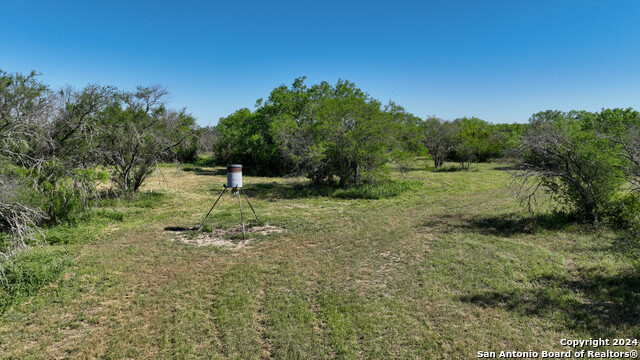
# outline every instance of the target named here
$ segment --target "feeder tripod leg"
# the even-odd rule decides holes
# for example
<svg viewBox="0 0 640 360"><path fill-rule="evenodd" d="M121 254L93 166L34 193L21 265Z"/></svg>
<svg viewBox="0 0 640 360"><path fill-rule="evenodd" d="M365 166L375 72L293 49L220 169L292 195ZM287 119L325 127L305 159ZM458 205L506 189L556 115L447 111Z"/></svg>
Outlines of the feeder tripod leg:
<svg viewBox="0 0 640 360"><path fill-rule="evenodd" d="M261 222L258 217L251 204L250 203L248 198L245 192L242 190L243 195L244 195L246 200L255 216L259 224L261 224Z"/></svg>
<svg viewBox="0 0 640 360"><path fill-rule="evenodd" d="M243 215L241 201L240 193L238 190L238 197L240 209L241 215L242 226L243 234L243 241L247 240L246 239L245 230L245 224L243 219Z"/></svg>
<svg viewBox="0 0 640 360"><path fill-rule="evenodd" d="M198 231L201 231L204 224L204 223L217 203L225 192L226 192L227 187L225 187L218 198L209 211L203 220L198 228Z"/></svg>

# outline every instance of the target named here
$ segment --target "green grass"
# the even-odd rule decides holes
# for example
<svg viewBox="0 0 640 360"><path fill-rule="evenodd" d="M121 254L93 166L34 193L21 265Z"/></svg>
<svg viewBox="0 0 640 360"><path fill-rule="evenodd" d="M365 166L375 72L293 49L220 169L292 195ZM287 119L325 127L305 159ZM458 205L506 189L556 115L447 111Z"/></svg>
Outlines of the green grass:
<svg viewBox="0 0 640 360"><path fill-rule="evenodd" d="M70 224L63 224L53 227L44 230L45 239L47 244L51 245L66 244L81 244L89 242L95 238L96 233L100 231L112 223L123 221L126 217L126 213L122 211L105 208L99 208L94 213L85 215L84 219Z"/></svg>
<svg viewBox="0 0 640 360"><path fill-rule="evenodd" d="M147 192L139 192L128 198L107 198L102 201L102 206L104 207L99 214L109 214L109 208L127 207L148 208L157 208L163 204L164 199L167 195L164 193L156 191L149 191Z"/></svg>
<svg viewBox="0 0 640 360"><path fill-rule="evenodd" d="M194 164L194 165L208 167L215 166L215 159L213 156L209 155L205 155L199 154Z"/></svg>
<svg viewBox="0 0 640 360"><path fill-rule="evenodd" d="M476 167L474 166L467 168L463 168L463 167L459 165L455 165L451 164L453 165L442 166L438 168L432 168L432 171L437 172L449 172L468 171L472 172L480 170Z"/></svg>
<svg viewBox="0 0 640 360"><path fill-rule="evenodd" d="M108 200L94 229L66 228L57 244L44 249L62 254L66 262L53 280L36 283L38 291L26 292L19 302L9 304L0 319L0 358L214 358L218 359L300 358L474 358L477 351L549 350L566 351L560 339L640 338L640 277L619 245L620 233L603 228L582 226L568 218L524 213L506 185L508 175L500 164L477 164L477 171L433 172L422 159L403 176L394 173L394 185L382 186L391 196L379 196L371 188L348 198L333 196L335 189L318 194L297 185L304 180L244 176L244 183L251 202L263 222L286 231L257 237L245 248L234 250L214 246L196 247L173 241L165 227L191 227L199 224L225 184L224 168L202 168L200 172L165 168L162 176L152 178L137 202ZM209 230L240 226L237 196L224 195L206 224ZM246 220L252 216L243 199Z"/></svg>
<svg viewBox="0 0 640 360"><path fill-rule="evenodd" d="M414 180L412 181L406 180L404 181L396 180L394 181L387 181L375 184L367 184L357 187L345 190L339 189L334 191L331 196L339 198L350 199L382 199L397 196L407 191L419 189L423 184L419 181Z"/></svg>
<svg viewBox="0 0 640 360"><path fill-rule="evenodd" d="M71 264L68 253L64 248L42 247L37 247L28 251L24 251L13 257L11 263L2 263L3 277L3 281L0 285L0 315L13 304L23 302L31 296L37 294L40 289L57 281L64 269Z"/></svg>
<svg viewBox="0 0 640 360"><path fill-rule="evenodd" d="M397 196L408 191L418 189L423 185L422 182L415 180L403 180L393 179L391 180L385 180L374 183L366 183L352 188L344 189L329 185L323 186L314 186L305 182L296 183L296 184L278 189L279 195L285 198L293 199L311 197L329 197L347 199L383 199ZM269 186L269 184L260 184L263 186L255 186L251 189L257 189L257 191L282 187L279 183L274 186Z"/></svg>
<svg viewBox="0 0 640 360"><path fill-rule="evenodd" d="M58 281L60 276L73 262L69 255L69 249L63 245L71 244L76 245L86 244L94 240L97 234L112 224L124 221L130 211L126 208L155 208L161 204L165 195L157 192L148 192L139 194L130 199L106 199L100 207L92 213L86 214L76 222L66 223L49 228L43 230L43 244L19 253L8 261L2 262L2 281L0 281L0 315L12 305L21 303L30 296L37 294L40 289ZM114 209L113 206L119 206L121 209Z"/></svg>

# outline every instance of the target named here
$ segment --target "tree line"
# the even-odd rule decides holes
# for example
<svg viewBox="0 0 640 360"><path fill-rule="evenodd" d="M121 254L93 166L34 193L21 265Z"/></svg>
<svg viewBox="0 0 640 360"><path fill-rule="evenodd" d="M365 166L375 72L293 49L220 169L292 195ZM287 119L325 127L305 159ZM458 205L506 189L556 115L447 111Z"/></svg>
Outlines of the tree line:
<svg viewBox="0 0 640 360"><path fill-rule="evenodd" d="M158 162L193 158L197 150L195 119L183 109L175 110L166 107L166 90L159 86L139 87L132 91L123 91L111 86L89 85L79 90L68 87L55 91L41 82L35 72L26 75L0 71L0 198L0 254L7 257L29 242L38 240L40 226L74 221L89 210L103 196L129 196L137 191ZM108 180L113 185L99 192L100 185Z"/></svg>
<svg viewBox="0 0 640 360"><path fill-rule="evenodd" d="M640 112L630 109L603 109L599 112L577 111L546 111L537 113L532 116L517 149L518 167L511 174L512 184L518 196L531 209L538 205L539 201L548 202L555 206L558 213L578 221L596 224L605 224L613 228L622 230L623 248L631 254L636 268L640 269L640 204Z"/></svg>
<svg viewBox="0 0 640 360"><path fill-rule="evenodd" d="M305 175L313 185L351 188L378 182L392 165L402 172L408 171L417 155L430 155L435 169L442 168L446 161L459 163L460 169L468 169L471 163L507 157L518 164L510 179L518 194L531 209L543 197L588 222L616 221L628 228L636 227L640 210L640 122L638 112L631 109L605 109L600 112L574 111L570 112L548 111L534 114L528 124L492 124L473 116L447 121L431 116L421 120L393 102L383 104L345 79L333 84L325 82L308 86L304 77L297 78L290 86L283 85L273 89L266 99L258 99L253 110L242 108L220 120L217 126L201 128L185 109L175 110L166 107L166 90L159 86L139 87L132 91L123 91L111 86L90 85L80 90L69 88L54 91L39 81L36 72L25 75L0 72L0 215L0 246L4 249L20 246L25 240L37 238L37 226L72 220L89 209L102 196L132 196L160 161L195 162L202 151L212 153L214 163L243 163L246 172L266 176ZM113 186L108 189L99 186L108 180Z"/></svg>
<svg viewBox="0 0 640 360"><path fill-rule="evenodd" d="M599 112L577 111L545 111L531 115L528 124L491 124L474 116L447 121L431 116L423 120L407 112L393 102L384 105L349 82L340 80L334 85L324 82L310 86L305 85L303 77L295 80L290 87L283 85L273 90L266 100L258 99L254 111L244 108L221 120L216 128L219 136L213 150L220 164L236 161L247 165L249 171L262 175L304 175L317 185L332 184L341 187L351 187L378 180L388 164L395 164L400 171L406 171L415 155L430 155L435 169L443 167L445 161L458 162L461 169L468 169L471 163L506 157L517 164L511 173L511 185L526 207L532 210L542 201L547 201L559 211L577 220L592 223L607 223L630 230L630 238L637 248L640 225L640 115L634 109L604 109Z"/></svg>
<svg viewBox="0 0 640 360"><path fill-rule="evenodd" d="M283 85L273 90L266 100L258 99L254 112L245 107L220 120L217 126L218 138L214 151L220 164L235 161L245 164L250 172L262 175L305 175L315 184L335 183L342 187L356 186L376 179L386 164L394 163L402 170L406 169L408 159L414 156L430 154L436 168L442 167L445 160L458 162L466 169L471 162L509 156L517 147L525 126L521 124L506 124L494 125L475 117L444 121L433 116L423 120L411 114L395 103L383 104L358 88L352 82L340 80L334 85L324 82L310 86L304 84L305 77L295 79L291 87Z"/></svg>
<svg viewBox="0 0 640 360"><path fill-rule="evenodd" d="M640 113L632 109L604 109L599 112L577 111L564 112L560 111L545 111L532 115L527 129L523 134L517 153L520 163L518 171L513 173L512 178L521 197L525 199L530 208L541 196L560 205L588 222L597 223L609 218L630 226L637 226L640 210Z"/></svg>

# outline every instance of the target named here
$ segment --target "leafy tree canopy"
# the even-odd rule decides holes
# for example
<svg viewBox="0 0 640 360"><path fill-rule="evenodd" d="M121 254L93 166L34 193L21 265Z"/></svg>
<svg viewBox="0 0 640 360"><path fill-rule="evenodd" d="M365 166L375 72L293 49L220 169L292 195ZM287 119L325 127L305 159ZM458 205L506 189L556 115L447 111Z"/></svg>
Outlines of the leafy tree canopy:
<svg viewBox="0 0 640 360"><path fill-rule="evenodd" d="M340 80L334 85L324 82L310 86L304 83L305 77L295 79L290 87L283 85L273 90L266 101L257 100L257 110L241 109L221 120L218 126L219 140L216 150L220 162L240 162L246 165L249 171L266 175L298 173L306 175L315 183L330 183L335 181L345 187L358 184L377 173L386 162L393 158L400 162L407 152L415 151L421 147L416 129L420 121L392 102L385 106L348 81Z"/></svg>

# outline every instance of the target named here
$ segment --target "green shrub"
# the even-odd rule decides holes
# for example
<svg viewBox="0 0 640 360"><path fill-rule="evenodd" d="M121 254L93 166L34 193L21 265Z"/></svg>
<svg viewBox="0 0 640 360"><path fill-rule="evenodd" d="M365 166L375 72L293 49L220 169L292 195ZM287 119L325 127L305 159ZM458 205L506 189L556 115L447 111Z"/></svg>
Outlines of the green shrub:
<svg viewBox="0 0 640 360"><path fill-rule="evenodd" d="M77 194L75 189L67 184L61 183L62 184L53 185L47 190L49 200L48 205L48 212L50 215L50 221L53 223L59 223L63 222L74 223L78 221L78 216L84 211L84 199Z"/></svg>
<svg viewBox="0 0 640 360"><path fill-rule="evenodd" d="M362 184L375 177L381 168L390 160L399 164L403 172L406 168L406 158L422 149L419 139L419 119L392 102L384 105L348 81L340 80L334 85L324 82L309 87L304 84L305 77L295 79L291 87L283 85L274 89L266 100L259 99L254 112L245 107L220 120L216 127L218 138L214 150L219 164L240 163L245 166L244 173L268 176L296 174L304 175L317 185L330 185L337 182L342 189Z"/></svg>
<svg viewBox="0 0 640 360"><path fill-rule="evenodd" d="M192 164L198 166L210 167L215 166L217 165L214 157L212 156L205 155L199 154L201 155L198 155L196 160Z"/></svg>
<svg viewBox="0 0 640 360"><path fill-rule="evenodd" d="M216 128L219 132L219 140L216 144L214 150L219 164L239 163L244 165L243 173L247 174L271 176L284 174L291 168L289 163L284 157L277 143L272 130L274 117L265 115L263 111L253 112L245 107L220 120Z"/></svg>
<svg viewBox="0 0 640 360"><path fill-rule="evenodd" d="M332 195L333 197L349 199L380 199L392 197L399 195L404 192L416 189L423 185L420 181L385 181L373 184L366 184L349 189L340 189L335 191Z"/></svg>
<svg viewBox="0 0 640 360"><path fill-rule="evenodd" d="M629 193L613 201L610 207L607 215L607 219L610 226L622 230L622 238L623 245L631 258L636 269L640 272L640 194L636 193Z"/></svg>
<svg viewBox="0 0 640 360"><path fill-rule="evenodd" d="M607 221L612 227L624 229L632 229L639 226L638 221L640 217L640 194L635 193L631 193L619 197L612 202L607 212Z"/></svg>
<svg viewBox="0 0 640 360"><path fill-rule="evenodd" d="M536 203L536 193L540 190L549 194L556 203L589 222L596 223L600 221L611 201L620 190L624 180L622 168L623 161L618 155L618 150L609 140L594 130L594 122L600 118L600 114L583 111L574 111L567 113L556 111L548 111L535 114L531 117L529 126L522 137L522 145L519 150L522 161L519 171L513 173L513 182L519 195L531 206Z"/></svg>
<svg viewBox="0 0 640 360"><path fill-rule="evenodd" d="M438 168L433 168L432 172L449 172L468 171L475 172L480 171L476 168L466 167L454 165L450 165L446 166L442 165Z"/></svg>
<svg viewBox="0 0 640 360"><path fill-rule="evenodd" d="M493 127L486 121L474 117L468 118L464 118L456 119L453 123L457 130L457 145L453 152L447 157L451 160L458 161L463 168L468 168L470 163L475 161L480 162L485 162L492 158L501 156L502 146L500 138L494 131Z"/></svg>
<svg viewBox="0 0 640 360"><path fill-rule="evenodd" d="M188 137L184 141L174 148L175 156L176 160L182 163L195 163L198 159L197 139L193 135Z"/></svg>
<svg viewBox="0 0 640 360"><path fill-rule="evenodd" d="M43 202L42 209L47 215L47 224L52 225L62 223L75 223L95 205L96 183L108 180L109 176L107 172L97 169L68 169L66 164L57 160L45 161L32 181L36 183L39 191L47 200Z"/></svg>
<svg viewBox="0 0 640 360"><path fill-rule="evenodd" d="M6 167L0 167L0 255L5 255L10 254L13 250L36 241L38 237L37 230L47 215L41 209L46 202L44 197L33 188L30 183L28 177L13 167L8 166Z"/></svg>

